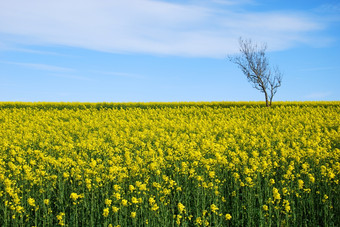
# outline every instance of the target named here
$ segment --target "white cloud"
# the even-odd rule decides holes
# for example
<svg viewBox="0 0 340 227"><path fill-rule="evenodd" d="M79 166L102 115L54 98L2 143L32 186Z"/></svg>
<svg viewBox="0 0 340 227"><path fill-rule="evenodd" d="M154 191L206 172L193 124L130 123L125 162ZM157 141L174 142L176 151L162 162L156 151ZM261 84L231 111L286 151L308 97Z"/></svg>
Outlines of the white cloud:
<svg viewBox="0 0 340 227"><path fill-rule="evenodd" d="M227 54L237 51L237 40L239 36L250 37L258 41L264 41L273 49L285 49L300 43L314 43L309 33L321 29L322 25L310 16L300 13L267 12L257 13L243 11L233 12L232 6L236 1L226 1L216 0L220 3L225 3L223 9L218 9L213 6L188 4L179 4L150 0L101 1L87 0L60 0L56 1L36 0L27 1L23 0L0 1L0 34L9 34L17 37L15 42L23 44L39 44L46 45L51 44L72 46L110 52L148 53L166 55L223 57Z"/></svg>

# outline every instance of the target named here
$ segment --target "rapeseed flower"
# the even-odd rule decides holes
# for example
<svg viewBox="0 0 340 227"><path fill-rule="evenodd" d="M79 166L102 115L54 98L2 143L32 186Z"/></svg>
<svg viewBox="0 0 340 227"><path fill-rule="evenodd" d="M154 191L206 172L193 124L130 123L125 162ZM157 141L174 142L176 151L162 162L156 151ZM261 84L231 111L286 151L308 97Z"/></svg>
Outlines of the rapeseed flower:
<svg viewBox="0 0 340 227"><path fill-rule="evenodd" d="M64 212L60 212L56 217L57 217L58 223L60 226L64 226L65 225L64 220L65 213Z"/></svg>
<svg viewBox="0 0 340 227"><path fill-rule="evenodd" d="M280 200L281 198L280 194L277 188L274 187L272 191L273 191L273 196L274 200Z"/></svg>
<svg viewBox="0 0 340 227"><path fill-rule="evenodd" d="M232 219L232 216L230 214L226 214L225 217L226 220L228 221Z"/></svg>
<svg viewBox="0 0 340 227"><path fill-rule="evenodd" d="M113 213L117 213L119 210L119 208L115 206L112 206L112 209Z"/></svg>
<svg viewBox="0 0 340 227"><path fill-rule="evenodd" d="M267 205L263 205L262 207L264 211L268 211L268 206Z"/></svg>
<svg viewBox="0 0 340 227"><path fill-rule="evenodd" d="M185 207L182 203L178 203L178 205L177 206L180 214L183 213L185 213L186 209L185 211Z"/></svg>
<svg viewBox="0 0 340 227"><path fill-rule="evenodd" d="M128 206L128 201L126 199L122 199L121 204L124 206Z"/></svg>
<svg viewBox="0 0 340 227"><path fill-rule="evenodd" d="M210 208L213 213L216 213L219 209L215 204L211 204L213 205L210 205Z"/></svg>
<svg viewBox="0 0 340 227"><path fill-rule="evenodd" d="M103 216L106 217L109 215L109 208L104 208L103 211Z"/></svg>
<svg viewBox="0 0 340 227"><path fill-rule="evenodd" d="M35 203L35 199L31 198L29 198L28 197L27 202L30 206L35 207L36 206Z"/></svg>
<svg viewBox="0 0 340 227"><path fill-rule="evenodd" d="M48 199L44 199L44 204L48 206L50 204L50 200Z"/></svg>

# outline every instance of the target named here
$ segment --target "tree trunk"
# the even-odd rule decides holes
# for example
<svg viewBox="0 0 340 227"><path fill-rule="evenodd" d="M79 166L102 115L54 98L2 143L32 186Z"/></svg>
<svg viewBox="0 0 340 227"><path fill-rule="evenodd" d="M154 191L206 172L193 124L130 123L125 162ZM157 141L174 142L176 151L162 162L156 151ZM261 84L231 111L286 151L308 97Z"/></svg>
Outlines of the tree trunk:
<svg viewBox="0 0 340 227"><path fill-rule="evenodd" d="M269 105L268 96L266 91L264 91L266 104L266 108L267 107L271 106Z"/></svg>
<svg viewBox="0 0 340 227"><path fill-rule="evenodd" d="M270 107L272 104L273 94L270 99L270 105L269 103Z"/></svg>

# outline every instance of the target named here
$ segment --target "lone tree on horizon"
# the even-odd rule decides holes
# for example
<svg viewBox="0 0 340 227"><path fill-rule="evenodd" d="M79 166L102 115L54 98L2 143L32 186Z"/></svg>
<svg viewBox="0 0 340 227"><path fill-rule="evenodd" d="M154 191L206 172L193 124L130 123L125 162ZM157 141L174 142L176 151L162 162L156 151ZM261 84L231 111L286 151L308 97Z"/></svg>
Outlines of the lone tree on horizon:
<svg viewBox="0 0 340 227"><path fill-rule="evenodd" d="M239 67L246 76L248 80L254 87L265 95L266 107L271 107L273 98L277 91L277 88L281 86L282 78L283 74L282 74L277 66L270 68L268 60L266 54L267 44L265 43L260 47L250 39L245 39L239 38L240 51L240 55L232 56L228 57L230 61L238 65Z"/></svg>

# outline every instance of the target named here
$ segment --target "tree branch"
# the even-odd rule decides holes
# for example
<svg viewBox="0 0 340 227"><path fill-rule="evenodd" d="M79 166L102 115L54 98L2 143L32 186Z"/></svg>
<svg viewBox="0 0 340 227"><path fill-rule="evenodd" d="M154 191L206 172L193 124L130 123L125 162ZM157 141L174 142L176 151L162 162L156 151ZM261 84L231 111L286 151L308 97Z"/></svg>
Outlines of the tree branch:
<svg viewBox="0 0 340 227"><path fill-rule="evenodd" d="M265 94L266 102L268 104L267 98L271 99L270 100L270 105L273 98L277 91L277 88L281 86L282 74L276 66L272 71L269 67L269 63L265 53L267 48L267 44L263 44L260 48L249 39L243 40L241 37L239 40L240 50L239 48L241 54L237 56L230 56L228 57L230 61L238 65L239 69L240 68L254 88L255 88Z"/></svg>

